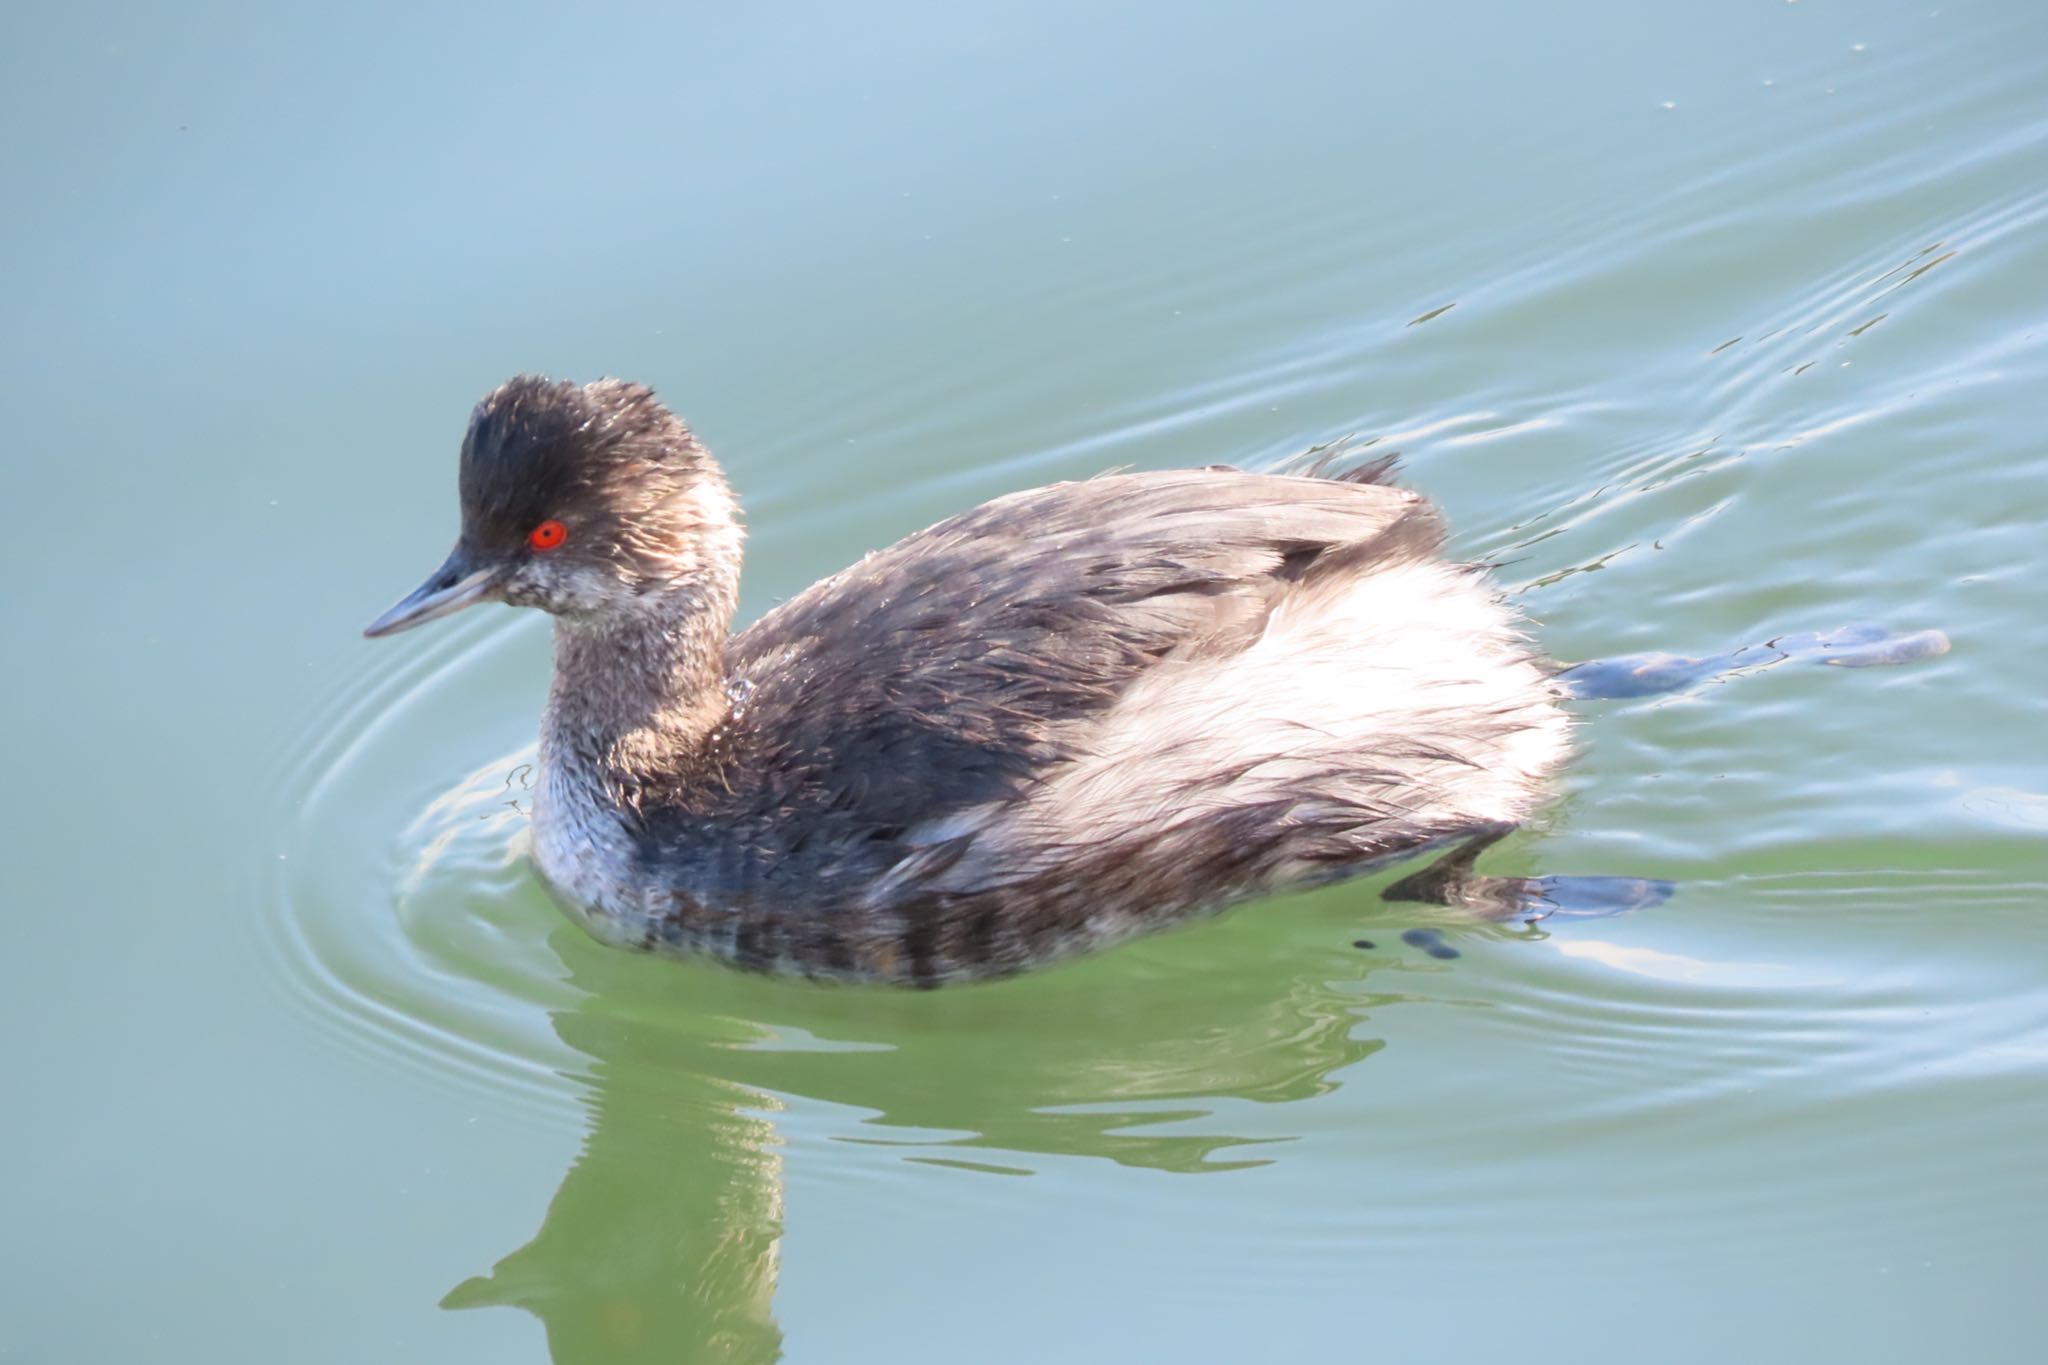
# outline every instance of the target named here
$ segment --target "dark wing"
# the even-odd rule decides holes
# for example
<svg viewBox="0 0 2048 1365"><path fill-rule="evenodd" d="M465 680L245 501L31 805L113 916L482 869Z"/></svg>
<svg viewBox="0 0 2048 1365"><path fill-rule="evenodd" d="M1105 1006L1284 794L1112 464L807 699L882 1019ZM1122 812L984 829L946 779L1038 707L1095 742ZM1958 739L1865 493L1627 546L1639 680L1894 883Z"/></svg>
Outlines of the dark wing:
<svg viewBox="0 0 2048 1365"><path fill-rule="evenodd" d="M730 643L727 671L747 684L741 730L747 766L756 809L827 815L837 835L886 842L910 825L1020 791L1031 777L1062 759L1072 723L1110 706L1135 679L1166 658L1232 652L1255 636L1277 599L1305 579L1358 568L1379 554L1433 552L1442 536L1435 514L1416 494L1376 483L1207 469L1117 475L1035 489L998 499L900 541L782 604ZM1383 478L1384 465L1352 477Z"/></svg>

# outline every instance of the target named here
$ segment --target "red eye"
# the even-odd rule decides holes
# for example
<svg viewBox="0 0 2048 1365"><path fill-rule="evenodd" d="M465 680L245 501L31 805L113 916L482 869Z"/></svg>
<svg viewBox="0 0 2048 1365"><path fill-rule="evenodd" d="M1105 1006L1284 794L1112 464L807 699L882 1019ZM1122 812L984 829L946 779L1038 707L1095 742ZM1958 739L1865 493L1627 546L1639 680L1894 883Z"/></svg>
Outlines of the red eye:
<svg viewBox="0 0 2048 1365"><path fill-rule="evenodd" d="M529 537L529 543L532 548L539 551L547 551L559 547L567 538L567 529L561 521L551 519L542 522L534 528Z"/></svg>

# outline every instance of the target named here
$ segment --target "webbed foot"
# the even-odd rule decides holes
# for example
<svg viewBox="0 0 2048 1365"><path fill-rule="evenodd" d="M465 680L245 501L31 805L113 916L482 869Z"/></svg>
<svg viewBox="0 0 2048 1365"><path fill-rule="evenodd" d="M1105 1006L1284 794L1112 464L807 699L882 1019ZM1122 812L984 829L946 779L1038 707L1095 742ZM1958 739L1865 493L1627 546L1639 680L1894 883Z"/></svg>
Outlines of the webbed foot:
<svg viewBox="0 0 2048 1365"><path fill-rule="evenodd" d="M1614 876L1545 876L1525 879L1525 896L1522 909L1510 917L1529 922L1551 918L1572 919L1601 918L1660 905L1672 898L1677 884L1667 879Z"/></svg>
<svg viewBox="0 0 2048 1365"><path fill-rule="evenodd" d="M1854 624L1826 632L1800 632L1777 637L1762 644L1710 656L1683 656L1656 651L1585 662L1564 669L1556 676L1571 696L1583 699L1614 700L1674 692L1730 673L1759 670L1797 659L1841 667L1867 667L1915 662L1944 654L1951 648L1947 635L1939 630L1899 632L1871 624Z"/></svg>

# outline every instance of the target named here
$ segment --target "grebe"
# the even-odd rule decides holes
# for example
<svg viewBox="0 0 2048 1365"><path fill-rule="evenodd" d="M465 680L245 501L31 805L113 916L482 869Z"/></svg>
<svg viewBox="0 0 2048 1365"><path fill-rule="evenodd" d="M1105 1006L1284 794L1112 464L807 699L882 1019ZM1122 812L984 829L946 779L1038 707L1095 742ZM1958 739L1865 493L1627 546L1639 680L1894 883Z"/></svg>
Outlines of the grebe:
<svg viewBox="0 0 2048 1365"><path fill-rule="evenodd" d="M705 954L748 968L922 986L1006 974L1158 928L1252 895L1351 874L1464 836L1486 841L1532 816L1571 745L1562 685L1479 568L1443 560L1440 516L1419 494L1387 484L1388 461L1325 477L1254 474L1225 467L1110 475L1005 495L875 552L731 635L743 552L737 507L717 464L648 387L607 378L584 386L521 375L481 400L460 449L461 538L443 566L364 632L379 637L490 599L554 615L554 675L542 726L532 823L533 860L564 907L599 939L631 948Z"/></svg>

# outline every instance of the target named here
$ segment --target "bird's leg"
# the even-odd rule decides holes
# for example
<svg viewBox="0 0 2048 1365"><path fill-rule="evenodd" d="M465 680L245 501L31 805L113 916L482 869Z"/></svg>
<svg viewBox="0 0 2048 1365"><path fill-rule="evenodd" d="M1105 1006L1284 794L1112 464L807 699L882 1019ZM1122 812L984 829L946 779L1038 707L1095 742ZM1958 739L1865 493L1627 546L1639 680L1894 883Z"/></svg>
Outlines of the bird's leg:
<svg viewBox="0 0 2048 1365"><path fill-rule="evenodd" d="M1447 852L1419 872L1403 878L1382 890L1383 901L1417 903L1477 911L1489 918L1510 918L1513 907L1523 903L1526 878L1493 876L1476 872L1473 866L1479 853L1506 837L1516 826L1504 824L1485 828Z"/></svg>

